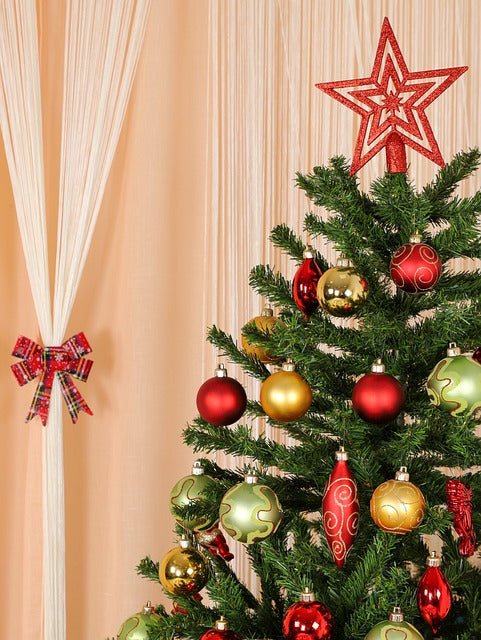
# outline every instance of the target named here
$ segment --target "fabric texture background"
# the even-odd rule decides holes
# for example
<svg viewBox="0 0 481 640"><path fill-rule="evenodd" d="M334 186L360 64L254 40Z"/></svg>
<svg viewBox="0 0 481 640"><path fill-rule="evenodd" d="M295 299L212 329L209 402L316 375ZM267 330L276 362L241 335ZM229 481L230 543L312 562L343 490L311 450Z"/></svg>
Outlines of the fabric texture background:
<svg viewBox="0 0 481 640"><path fill-rule="evenodd" d="M479 105L481 66L479 34L481 7L476 0L183 0L155 0L152 9L128 111L86 267L66 335L84 331L92 347L94 364L87 384L79 387L95 416L81 415L76 426L64 419L67 544L67 637L71 640L114 637L122 621L150 600L165 602L160 587L137 577L134 567L146 553L157 560L176 543L167 502L171 486L189 472L194 455L181 441L182 425L196 414L195 397L202 380L212 375L217 356L205 341L206 326L216 323L237 337L243 324L259 312L263 302L247 288L249 270L255 263L267 261L291 279L296 267L270 248L266 238L273 225L284 221L302 234L302 217L309 206L294 187L295 171L305 171L339 153L351 157L360 121L355 114L314 88L315 82L370 76L383 16L388 16L410 70L469 65L469 71L429 108L430 121L446 162L459 150L481 144ZM41 422L23 423L36 385L19 388L9 369L12 348L19 334L39 339L15 217L10 183L2 146L0 158L0 306L0 377L2 424L0 507L4 522L0 535L0 610L5 627L23 640L41 639ZM47 211L57 211L64 21L63 4L38 0L43 98ZM411 177L419 186L432 179L437 167L408 150ZM384 157L380 155L359 173L364 189L384 169ZM468 194L480 185L478 175L463 187ZM228 373L242 378L233 366ZM240 558L237 569L246 573Z"/></svg>

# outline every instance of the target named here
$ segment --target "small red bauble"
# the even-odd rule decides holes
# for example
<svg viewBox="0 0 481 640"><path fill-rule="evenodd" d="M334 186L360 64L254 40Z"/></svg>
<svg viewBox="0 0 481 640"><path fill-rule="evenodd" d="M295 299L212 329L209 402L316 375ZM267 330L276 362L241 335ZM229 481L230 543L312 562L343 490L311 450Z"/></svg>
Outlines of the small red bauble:
<svg viewBox="0 0 481 640"><path fill-rule="evenodd" d="M391 277L396 286L408 293L420 293L428 291L434 287L440 278L442 270L442 263L436 251L428 245L421 242L422 237L417 233L410 238L410 242L402 246L396 251L392 257L390 265L390 271Z"/></svg>
<svg viewBox="0 0 481 640"><path fill-rule="evenodd" d="M196 401L198 410L201 416L205 421L217 426L224 426L232 424L241 418L245 411L247 403L247 398L245 390L237 380L228 376L224 365L220 364L215 371L215 376L203 383L198 392Z"/></svg>
<svg viewBox="0 0 481 640"><path fill-rule="evenodd" d="M351 548L358 529L360 509L357 486L347 463L348 453L341 446L336 453L336 463L330 475L324 491L322 503L322 517L327 542L334 560L338 568L342 567Z"/></svg>
<svg viewBox="0 0 481 640"><path fill-rule="evenodd" d="M472 355L472 358L479 364L481 364L481 347L478 347L474 352Z"/></svg>
<svg viewBox="0 0 481 640"><path fill-rule="evenodd" d="M450 611L452 603L452 599L451 590L448 582L440 568L441 561L436 552L432 552L427 561L428 568L422 577L418 585L417 592L417 602L419 610L422 616L431 627L434 634L437 634L440 626Z"/></svg>
<svg viewBox="0 0 481 640"><path fill-rule="evenodd" d="M297 271L294 277L292 289L295 302L298 307L304 314L307 321L320 305L317 296L317 288L318 282L323 273L314 259L314 252L311 246L307 246L303 254L304 261Z"/></svg>
<svg viewBox="0 0 481 640"><path fill-rule="evenodd" d="M288 640L331 640L334 628L334 617L327 607L323 604L314 600L314 594L307 588L301 595L301 601L293 604L287 611L283 621L283 635Z"/></svg>
<svg viewBox="0 0 481 640"><path fill-rule="evenodd" d="M201 636L200 640L241 640L240 636L231 630L230 631L229 626L227 620L222 616L218 621L217 619L215 628L211 629L206 632Z"/></svg>
<svg viewBox="0 0 481 640"><path fill-rule="evenodd" d="M401 384L394 376L385 373L385 367L379 359L372 365L371 373L365 375L355 384L352 395L353 408L360 417L368 423L377 424L386 424L395 419L402 409L405 401L405 394Z"/></svg>

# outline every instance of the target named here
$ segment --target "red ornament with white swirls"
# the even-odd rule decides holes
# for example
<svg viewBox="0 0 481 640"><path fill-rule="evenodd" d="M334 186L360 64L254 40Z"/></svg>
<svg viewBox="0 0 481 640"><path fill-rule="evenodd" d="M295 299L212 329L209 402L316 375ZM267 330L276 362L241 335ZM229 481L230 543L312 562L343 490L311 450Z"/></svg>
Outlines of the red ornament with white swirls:
<svg viewBox="0 0 481 640"><path fill-rule="evenodd" d="M313 248L309 244L303 254L304 260L294 276L292 289L295 302L297 306L304 314L308 321L310 317L319 307L319 302L317 296L317 287L319 279L322 275L322 272L315 260Z"/></svg>
<svg viewBox="0 0 481 640"><path fill-rule="evenodd" d="M334 560L338 568L342 567L350 551L357 532L359 520L359 502L357 486L347 463L348 453L341 446L336 453L336 463L328 479L324 492L322 504L322 517L327 542Z"/></svg>
<svg viewBox="0 0 481 640"><path fill-rule="evenodd" d="M432 552L427 560L428 567L420 580L417 590L417 602L419 610L422 616L431 627L436 636L439 628L451 609L452 601L451 589L447 580L440 568L441 560L436 552Z"/></svg>
<svg viewBox="0 0 481 640"><path fill-rule="evenodd" d="M410 242L402 246L396 251L392 257L390 265L390 271L391 277L396 286L406 292L411 293L420 293L428 291L434 287L440 278L442 270L442 263L437 253L433 248L426 244L421 242L422 237L417 233L410 238Z"/></svg>

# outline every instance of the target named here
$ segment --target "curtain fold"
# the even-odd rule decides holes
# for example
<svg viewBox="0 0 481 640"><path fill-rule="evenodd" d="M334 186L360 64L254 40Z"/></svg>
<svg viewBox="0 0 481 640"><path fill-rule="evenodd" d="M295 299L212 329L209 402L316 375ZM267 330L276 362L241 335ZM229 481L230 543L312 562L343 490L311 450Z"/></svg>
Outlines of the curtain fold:
<svg viewBox="0 0 481 640"><path fill-rule="evenodd" d="M107 178L117 144L140 51L150 4L149 0L126 0L110 3L91 0L68 0L67 5L64 87L56 270L55 274L53 316L51 312L43 158L42 121L36 6L34 0L10 0L0 5L0 70L2 89L0 104L0 124L4 139L27 268L44 346L58 346L62 343L94 231ZM52 388L49 417L43 435L43 545L44 637L49 640L64 640L66 636L65 514L62 405L59 382L56 376Z"/></svg>

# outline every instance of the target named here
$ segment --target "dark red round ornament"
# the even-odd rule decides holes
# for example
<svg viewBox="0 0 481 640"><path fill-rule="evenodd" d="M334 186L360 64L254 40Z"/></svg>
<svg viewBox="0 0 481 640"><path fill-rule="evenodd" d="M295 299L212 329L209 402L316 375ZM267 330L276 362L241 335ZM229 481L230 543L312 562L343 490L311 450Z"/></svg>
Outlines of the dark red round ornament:
<svg viewBox="0 0 481 640"><path fill-rule="evenodd" d="M211 629L207 631L201 636L200 640L241 640L240 636L231 630L229 629L229 625L227 620L222 616L217 620L215 624L215 628Z"/></svg>
<svg viewBox="0 0 481 640"><path fill-rule="evenodd" d="M336 453L336 463L330 475L325 488L322 503L322 517L327 542L334 560L338 568L342 567L350 551L358 529L360 510L357 485L347 463L349 456L342 445Z"/></svg>
<svg viewBox="0 0 481 640"><path fill-rule="evenodd" d="M417 602L419 610L422 616L431 627L436 636L441 624L449 613L452 603L451 589L447 580L440 568L441 560L436 552L432 552L427 560L428 567L422 577L418 585L417 592Z"/></svg>
<svg viewBox="0 0 481 640"><path fill-rule="evenodd" d="M304 261L295 274L292 287L293 295L295 302L298 307L304 314L307 321L320 305L317 296L317 288L318 282L323 273L315 261L313 249L309 244L303 254Z"/></svg>
<svg viewBox="0 0 481 640"><path fill-rule="evenodd" d="M479 364L481 364L481 347L478 347L474 352L472 355L472 358Z"/></svg>
<svg viewBox="0 0 481 640"><path fill-rule="evenodd" d="M223 364L219 364L215 371L215 375L203 383L198 392L196 401L198 410L201 416L205 421L217 426L226 426L232 424L241 418L245 411L247 403L247 398L245 390L239 382L233 378L229 377Z"/></svg>
<svg viewBox="0 0 481 640"><path fill-rule="evenodd" d="M322 603L315 601L313 592L306 588L302 594L299 602L293 604L287 611L283 621L283 635L288 640L331 640L334 628L334 617L327 607Z"/></svg>
<svg viewBox="0 0 481 640"><path fill-rule="evenodd" d="M442 270L442 263L436 251L428 245L422 242L422 236L417 233L410 238L410 242L402 246L396 251L392 257L390 265L390 271L391 277L396 286L408 293L420 293L428 291L434 287L440 278Z"/></svg>
<svg viewBox="0 0 481 640"><path fill-rule="evenodd" d="M386 424L395 419L402 409L405 401L405 394L401 384L394 376L386 373L384 365L379 358L371 367L371 373L365 375L355 384L352 395L353 408L364 421L374 424Z"/></svg>

